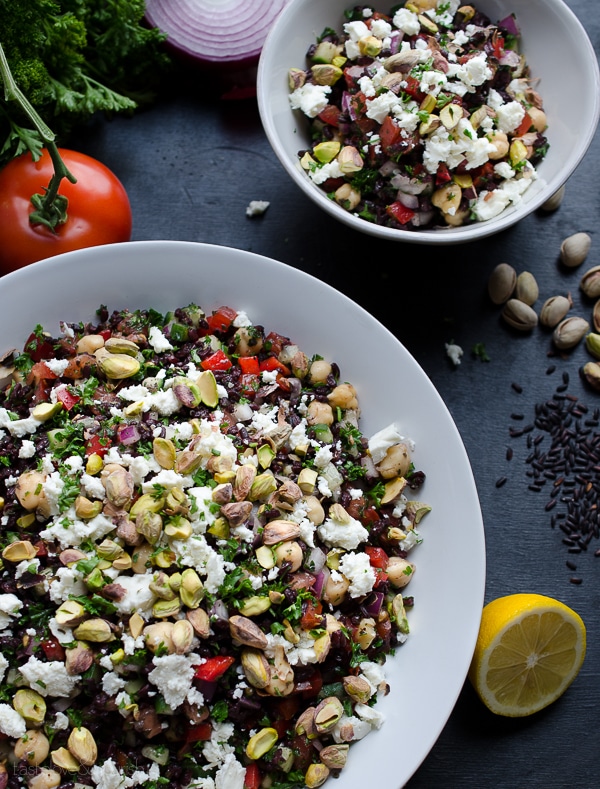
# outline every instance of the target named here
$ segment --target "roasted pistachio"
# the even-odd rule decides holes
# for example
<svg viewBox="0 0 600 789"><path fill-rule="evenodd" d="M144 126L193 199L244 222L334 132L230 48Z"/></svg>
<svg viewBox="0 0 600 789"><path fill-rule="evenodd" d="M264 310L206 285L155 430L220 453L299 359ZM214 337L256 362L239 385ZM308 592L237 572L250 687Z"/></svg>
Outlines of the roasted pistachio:
<svg viewBox="0 0 600 789"><path fill-rule="evenodd" d="M541 309L539 319L541 324L548 328L555 328L561 320L565 317L572 306L572 300L570 296L564 296L561 295L548 298L544 303Z"/></svg>
<svg viewBox="0 0 600 789"><path fill-rule="evenodd" d="M260 689L266 688L269 682L269 665L262 651L252 648L244 648L241 653L241 664L247 680L252 687Z"/></svg>
<svg viewBox="0 0 600 789"><path fill-rule="evenodd" d="M26 689L18 689L13 698L13 707L24 719L29 726L40 726L45 720L47 706L43 697L34 690Z"/></svg>
<svg viewBox="0 0 600 789"><path fill-rule="evenodd" d="M106 643L115 639L110 623L106 620L96 617L83 622L74 629L73 634L77 640L88 641L95 643Z"/></svg>
<svg viewBox="0 0 600 789"><path fill-rule="evenodd" d="M315 789L323 784L329 776L330 772L329 768L323 763L312 763L307 769L304 778L304 782L307 789Z"/></svg>
<svg viewBox="0 0 600 789"><path fill-rule="evenodd" d="M263 529L262 540L264 545L274 545L283 541L295 539L300 536L300 529L299 525L292 521L278 519L270 522Z"/></svg>
<svg viewBox="0 0 600 789"><path fill-rule="evenodd" d="M582 232L578 232L568 237L562 242L560 250L560 257L563 264L570 268L575 268L582 264L588 255L591 245L591 237L588 233Z"/></svg>
<svg viewBox="0 0 600 789"><path fill-rule="evenodd" d="M255 760L259 759L265 755L278 741L278 732L273 728L269 727L265 727L250 737L246 747L246 754L250 759Z"/></svg>
<svg viewBox="0 0 600 789"><path fill-rule="evenodd" d="M349 745L345 743L339 743L341 744L330 745L322 748L319 754L319 758L324 765L330 769L341 770L345 765L347 760L349 749Z"/></svg>
<svg viewBox="0 0 600 789"><path fill-rule="evenodd" d="M71 646L66 649L65 665L67 673L71 676L76 676L82 674L90 669L94 661L94 653L89 644L82 641L77 641L75 646Z"/></svg>
<svg viewBox="0 0 600 789"><path fill-rule="evenodd" d="M83 765L87 767L94 765L98 756L98 749L94 738L90 730L85 727L79 727L73 729L70 734L67 742L68 748L72 755Z"/></svg>
<svg viewBox="0 0 600 789"><path fill-rule="evenodd" d="M600 391L600 363L595 361L594 362L590 361L585 364L581 369L581 375L593 389Z"/></svg>
<svg viewBox="0 0 600 789"><path fill-rule="evenodd" d="M250 619L246 617L238 615L234 615L229 618L229 627L231 636L234 642L258 649L265 650L268 644L266 636L260 628Z"/></svg>
<svg viewBox="0 0 600 789"><path fill-rule="evenodd" d="M109 379L120 380L132 377L138 373L140 369L140 365L139 361L131 356L121 353L116 354L108 354L99 359L99 366L102 371Z"/></svg>
<svg viewBox="0 0 600 789"><path fill-rule="evenodd" d="M28 561L34 558L37 554L37 549L29 540L18 540L7 545L2 552L2 558L13 563L19 563L22 561Z"/></svg>
<svg viewBox="0 0 600 789"><path fill-rule="evenodd" d="M600 297L600 266L594 266L586 271L581 278L580 283L580 287L584 294L590 298L596 299Z"/></svg>
<svg viewBox="0 0 600 789"><path fill-rule="evenodd" d="M502 316L506 323L519 331L527 332L532 330L538 323L538 316L532 307L519 300L511 297L506 303L502 312Z"/></svg>
<svg viewBox="0 0 600 789"><path fill-rule="evenodd" d="M554 345L560 350L566 350L572 348L580 342L589 330L590 326L587 320L578 316L574 316L566 318L558 324L554 330L552 337Z"/></svg>
<svg viewBox="0 0 600 789"><path fill-rule="evenodd" d="M515 297L531 307L537 300L539 296L539 288L536 280L533 274L527 271L522 271L517 277L515 289Z"/></svg>
<svg viewBox="0 0 600 789"><path fill-rule="evenodd" d="M175 653L180 655L189 652L192 647L194 640L194 630L191 622L187 619L179 619L174 624L171 636Z"/></svg>
<svg viewBox="0 0 600 789"><path fill-rule="evenodd" d="M585 337L585 344L587 349L592 356L597 359L600 359L600 333L589 332Z"/></svg>

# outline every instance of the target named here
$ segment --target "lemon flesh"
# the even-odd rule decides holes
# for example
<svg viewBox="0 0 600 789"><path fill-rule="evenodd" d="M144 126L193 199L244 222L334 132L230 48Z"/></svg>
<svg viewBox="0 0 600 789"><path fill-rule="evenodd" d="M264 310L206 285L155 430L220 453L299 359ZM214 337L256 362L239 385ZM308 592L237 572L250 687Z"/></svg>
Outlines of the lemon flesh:
<svg viewBox="0 0 600 789"><path fill-rule="evenodd" d="M510 717L520 717L529 715L547 706L561 696L577 675L582 665L586 649L586 628L579 615L561 602L545 596L532 594L516 594L496 599L484 607L476 646L469 674L469 678L482 701L494 713Z"/></svg>

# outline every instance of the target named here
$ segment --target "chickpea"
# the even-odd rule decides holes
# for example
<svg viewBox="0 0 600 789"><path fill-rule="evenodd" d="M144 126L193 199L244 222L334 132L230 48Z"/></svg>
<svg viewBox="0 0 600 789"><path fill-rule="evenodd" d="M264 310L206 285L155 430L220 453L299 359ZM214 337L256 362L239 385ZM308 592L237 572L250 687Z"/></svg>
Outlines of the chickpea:
<svg viewBox="0 0 600 789"><path fill-rule="evenodd" d="M345 597L350 584L348 580L340 573L334 570L327 580L323 592L323 599L328 603L335 606L341 604Z"/></svg>
<svg viewBox="0 0 600 789"><path fill-rule="evenodd" d="M302 500L302 504L306 507L306 516L316 527L322 524L325 518L325 512L319 500L315 496L309 495Z"/></svg>
<svg viewBox="0 0 600 789"><path fill-rule="evenodd" d="M320 424L331 425L334 421L333 409L330 404L317 401L313 401L308 405L307 414L307 423L310 425L315 425Z"/></svg>
<svg viewBox="0 0 600 789"><path fill-rule="evenodd" d="M323 359L319 360L315 360L310 366L309 371L309 380L311 384L325 383L332 370L331 364Z"/></svg>
<svg viewBox="0 0 600 789"><path fill-rule="evenodd" d="M235 340L236 344L235 349L236 354L243 357L252 356L256 355L263 347L264 341L262 334L256 327L251 326L249 327L242 327L238 328L235 334Z"/></svg>
<svg viewBox="0 0 600 789"><path fill-rule="evenodd" d="M61 784L61 775L57 771L45 768L41 768L40 772L36 775L29 778L28 783L29 789L55 789Z"/></svg>
<svg viewBox="0 0 600 789"><path fill-rule="evenodd" d="M336 386L328 396L328 402L334 407L338 407L345 410L358 408L358 402L356 390L351 384L344 383Z"/></svg>
<svg viewBox="0 0 600 789"><path fill-rule="evenodd" d="M380 475L385 479L391 479L397 476L406 476L410 470L411 462L411 458L409 450L406 444L399 443L392 446L388 449L384 458L376 467Z"/></svg>
<svg viewBox="0 0 600 789"><path fill-rule="evenodd" d="M453 214L458 210L462 197L462 189L458 184L450 183L434 191L431 200L432 204L441 210L445 214Z"/></svg>
<svg viewBox="0 0 600 789"><path fill-rule="evenodd" d="M102 335L94 335L90 334L82 337L78 342L76 348L77 354L92 354L97 350L104 347L105 342Z"/></svg>
<svg viewBox="0 0 600 789"><path fill-rule="evenodd" d="M444 214L444 219L447 224L451 226L458 226L462 225L464 221L469 215L469 210L464 210L462 211L456 211L455 214Z"/></svg>
<svg viewBox="0 0 600 789"><path fill-rule="evenodd" d="M361 193L352 187L349 183L345 183L336 190L334 194L335 201L345 209L345 210L350 211L354 210L359 204L361 200Z"/></svg>
<svg viewBox="0 0 600 789"><path fill-rule="evenodd" d="M401 588L406 586L412 578L416 569L415 565L400 557L392 556L389 560L386 570L389 582L396 588Z"/></svg>
<svg viewBox="0 0 600 789"><path fill-rule="evenodd" d="M42 731L32 729L26 731L26 733L16 741L14 748L15 757L19 760L26 760L28 764L36 766L42 763L47 757L49 753L50 744L48 739Z"/></svg>
<svg viewBox="0 0 600 789"><path fill-rule="evenodd" d="M368 649L376 637L375 621L371 618L363 618L360 622L354 637L354 641L359 644L362 650Z"/></svg>
<svg viewBox="0 0 600 789"><path fill-rule="evenodd" d="M40 505L46 503L46 498L43 489L43 484L46 478L45 475L37 471L25 471L19 478L15 487L15 492L20 504L28 511L36 510Z"/></svg>
<svg viewBox="0 0 600 789"><path fill-rule="evenodd" d="M277 546L274 551L277 566L280 567L285 563L290 563L290 572L294 572L301 567L303 559L303 553L299 544L295 541L288 540Z"/></svg>
<svg viewBox="0 0 600 789"><path fill-rule="evenodd" d="M508 137L504 132L492 131L487 136L489 141L490 141L495 149L487 153L490 160L502 159L508 153L509 147Z"/></svg>
<svg viewBox="0 0 600 789"><path fill-rule="evenodd" d="M528 113L532 121L532 125L537 132L543 132L547 127L547 119L546 115L544 111L536 107L531 107L528 109Z"/></svg>

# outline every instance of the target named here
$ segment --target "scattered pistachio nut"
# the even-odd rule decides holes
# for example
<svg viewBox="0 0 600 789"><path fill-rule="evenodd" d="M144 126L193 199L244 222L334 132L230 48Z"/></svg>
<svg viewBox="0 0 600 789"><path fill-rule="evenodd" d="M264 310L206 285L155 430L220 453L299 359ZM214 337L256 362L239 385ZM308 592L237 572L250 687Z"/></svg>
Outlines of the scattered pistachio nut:
<svg viewBox="0 0 600 789"><path fill-rule="evenodd" d="M561 245L560 252L561 261L566 266L570 268L575 268L582 264L586 258L590 250L591 244L591 238L589 234L585 232L578 232L564 239Z"/></svg>
<svg viewBox="0 0 600 789"><path fill-rule="evenodd" d="M510 264L504 263L499 263L493 270L488 281L488 293L493 303L498 305L506 303L514 292L517 280L517 275L516 271Z"/></svg>
<svg viewBox="0 0 600 789"><path fill-rule="evenodd" d="M530 331L538 324L538 316L534 309L530 306L519 300L511 297L506 303L502 312L502 316L506 323L517 330L525 332Z"/></svg>
<svg viewBox="0 0 600 789"><path fill-rule="evenodd" d="M515 288L515 297L531 307L537 300L539 296L539 287L535 278L531 272L523 271L518 275Z"/></svg>
<svg viewBox="0 0 600 789"><path fill-rule="evenodd" d="M560 350L567 350L572 348L578 344L584 337L590 328L588 321L581 317L577 316L566 318L558 324L554 330L552 337L554 345Z"/></svg>
<svg viewBox="0 0 600 789"><path fill-rule="evenodd" d="M98 756L98 749L94 738L90 730L85 727L79 727L73 729L70 734L67 743L70 752L79 762L83 766L89 767L95 764Z"/></svg>
<svg viewBox="0 0 600 789"><path fill-rule="evenodd" d="M552 212L558 209L562 203L566 190L565 185L562 185L552 196L541 205L541 210L548 212Z"/></svg>
<svg viewBox="0 0 600 789"><path fill-rule="evenodd" d="M581 369L581 375L593 389L600 392L600 363L595 361L589 361Z"/></svg>
<svg viewBox="0 0 600 789"><path fill-rule="evenodd" d="M581 278L580 283L580 287L583 293L587 296L595 299L600 298L600 266L594 266L586 271Z"/></svg>
<svg viewBox="0 0 600 789"><path fill-rule="evenodd" d="M541 324L548 328L555 328L561 320L563 320L572 306L572 298L559 295L548 298L544 303L541 309L539 319Z"/></svg>
<svg viewBox="0 0 600 789"><path fill-rule="evenodd" d="M592 312L592 321L595 331L600 333L600 298L595 303Z"/></svg>
<svg viewBox="0 0 600 789"><path fill-rule="evenodd" d="M592 356L596 359L600 359L600 333L591 332L586 335L585 340L585 344L587 349Z"/></svg>

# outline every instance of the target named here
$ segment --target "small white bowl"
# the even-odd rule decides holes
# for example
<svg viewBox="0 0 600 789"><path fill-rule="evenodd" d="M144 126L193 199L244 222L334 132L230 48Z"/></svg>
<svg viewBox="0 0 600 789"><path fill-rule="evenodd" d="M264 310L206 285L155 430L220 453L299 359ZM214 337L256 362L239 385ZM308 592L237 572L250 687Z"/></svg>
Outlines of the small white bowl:
<svg viewBox="0 0 600 789"><path fill-rule="evenodd" d="M472 5L496 22L514 12L521 34L521 46L542 99L548 120L547 138L550 151L537 167L538 179L527 191L518 205L510 207L493 219L453 228L424 230L402 230L380 226L360 218L342 208L310 180L299 164L298 152L309 147L308 120L300 111L292 111L289 100L288 71L291 67L305 68L307 50L327 26L341 32L344 20L343 11L353 6L352 0L290 0L273 25L263 47L257 75L257 96L259 110L264 129L275 154L285 169L302 191L329 214L355 229L384 239L426 244L457 244L490 236L514 224L540 207L567 181L583 158L594 136L600 115L600 76L597 57L585 30L579 20L562 0L477 0ZM372 4L372 9L387 12L393 4L389 2Z"/></svg>

